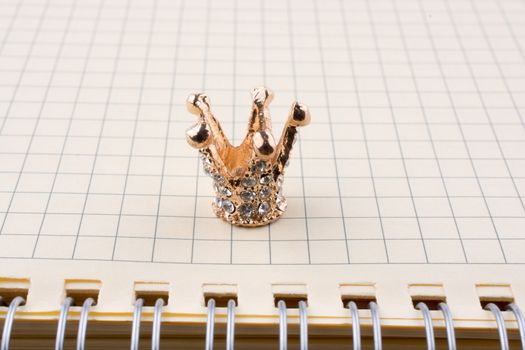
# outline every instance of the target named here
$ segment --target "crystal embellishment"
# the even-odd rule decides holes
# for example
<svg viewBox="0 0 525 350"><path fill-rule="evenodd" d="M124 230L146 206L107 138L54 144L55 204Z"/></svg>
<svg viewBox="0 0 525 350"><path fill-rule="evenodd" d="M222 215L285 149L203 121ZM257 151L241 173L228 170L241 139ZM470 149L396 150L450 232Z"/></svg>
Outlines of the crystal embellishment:
<svg viewBox="0 0 525 350"><path fill-rule="evenodd" d="M272 192L271 188L269 187L264 187L259 193L259 197L263 199L265 199L271 196Z"/></svg>
<svg viewBox="0 0 525 350"><path fill-rule="evenodd" d="M255 186L256 182L255 178L251 177L246 177L241 180L241 183L244 188L245 187L250 188L254 186Z"/></svg>
<svg viewBox="0 0 525 350"><path fill-rule="evenodd" d="M232 192L226 187L220 187L219 189L219 193L224 196L230 197L232 194Z"/></svg>
<svg viewBox="0 0 525 350"><path fill-rule="evenodd" d="M253 215L255 210L253 205L249 203L243 203L239 208L239 212L242 218L243 217L245 219L250 219Z"/></svg>
<svg viewBox="0 0 525 350"><path fill-rule="evenodd" d="M257 173L262 173L266 168L266 162L262 160L260 160L256 162L255 163L252 167L252 172Z"/></svg>
<svg viewBox="0 0 525 350"><path fill-rule="evenodd" d="M202 154L201 159L203 164L206 165L212 165L212 162L207 156L203 155Z"/></svg>
<svg viewBox="0 0 525 350"><path fill-rule="evenodd" d="M277 187L280 189L282 187L284 180L285 179L281 176L280 175L277 179Z"/></svg>
<svg viewBox="0 0 525 350"><path fill-rule="evenodd" d="M235 211L235 207L233 203L229 200L224 199L226 200L222 200L222 205L221 205L225 212L229 213L227 214L231 214Z"/></svg>
<svg viewBox="0 0 525 350"><path fill-rule="evenodd" d="M246 190L248 191L242 191L240 194L241 199L244 201L250 201L254 200L256 196L255 192Z"/></svg>
<svg viewBox="0 0 525 350"><path fill-rule="evenodd" d="M213 177L214 181L218 183L223 183L224 181L224 177L222 175L218 174L214 174Z"/></svg>
<svg viewBox="0 0 525 350"><path fill-rule="evenodd" d="M266 185L270 183L271 181L271 177L268 175L264 175L266 176L261 177L260 182L261 184Z"/></svg>
<svg viewBox="0 0 525 350"><path fill-rule="evenodd" d="M277 196L276 202L277 206L280 211L285 211L287 207L287 204L285 199L281 196Z"/></svg>
<svg viewBox="0 0 525 350"><path fill-rule="evenodd" d="M270 204L267 202L262 202L259 206L258 211L259 215L265 216L263 215L265 215L269 212L270 208Z"/></svg>

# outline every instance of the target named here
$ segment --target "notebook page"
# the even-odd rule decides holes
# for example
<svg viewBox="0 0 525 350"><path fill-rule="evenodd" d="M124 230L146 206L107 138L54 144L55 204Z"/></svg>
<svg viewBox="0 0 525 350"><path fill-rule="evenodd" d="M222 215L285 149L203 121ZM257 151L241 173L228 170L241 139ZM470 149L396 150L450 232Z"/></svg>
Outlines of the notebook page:
<svg viewBox="0 0 525 350"><path fill-rule="evenodd" d="M495 0L351 2L333 1L244 2L231 0L218 2L158 0L149 4L131 0L82 2L50 1L6 1L0 4L0 255L4 272L38 280L37 267L48 267L45 277L102 276L119 281L196 273L194 283L251 281L247 271L259 271L262 282L307 280L320 285L325 278L343 283L349 270L376 283L394 270L400 287L408 270L415 280L433 274L441 282L460 266L477 282L491 264L504 283L525 263L525 123L524 2ZM313 123L301 130L283 186L289 203L287 212L276 224L254 229L233 227L213 217L211 180L204 175L196 152L186 144L184 132L195 120L184 108L189 93L205 91L210 97L214 112L233 143L239 143L245 135L250 106L249 89L262 85L272 88L276 98L270 107L277 138L292 102L298 100L309 106ZM113 300L109 310L125 305Z"/></svg>

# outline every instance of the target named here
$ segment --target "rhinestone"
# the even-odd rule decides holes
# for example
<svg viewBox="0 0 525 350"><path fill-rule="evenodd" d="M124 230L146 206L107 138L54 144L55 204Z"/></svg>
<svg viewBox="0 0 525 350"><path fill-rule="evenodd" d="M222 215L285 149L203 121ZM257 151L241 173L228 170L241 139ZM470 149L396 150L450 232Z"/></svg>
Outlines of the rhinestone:
<svg viewBox="0 0 525 350"><path fill-rule="evenodd" d="M258 209L258 213L261 215L265 215L269 212L270 208L270 204L267 202L262 202L259 207Z"/></svg>
<svg viewBox="0 0 525 350"><path fill-rule="evenodd" d="M224 181L224 177L219 174L214 174L213 177L214 181L218 182L219 183L223 183Z"/></svg>
<svg viewBox="0 0 525 350"><path fill-rule="evenodd" d="M290 162L291 161L287 160L284 166L285 168L289 167L290 163Z"/></svg>
<svg viewBox="0 0 525 350"><path fill-rule="evenodd" d="M213 183L213 190L217 193L219 193L219 188L217 184L215 183Z"/></svg>
<svg viewBox="0 0 525 350"><path fill-rule="evenodd" d="M254 200L256 196L255 192L251 191L242 191L240 194L241 199L244 201L250 201Z"/></svg>
<svg viewBox="0 0 525 350"><path fill-rule="evenodd" d="M214 202L215 206L219 208L222 206L222 199L219 197L215 197Z"/></svg>
<svg viewBox="0 0 525 350"><path fill-rule="evenodd" d="M229 200L225 199L226 200L222 200L222 205L221 205L224 210L229 214L231 214L235 211L235 207L233 203Z"/></svg>
<svg viewBox="0 0 525 350"><path fill-rule="evenodd" d="M266 199L267 198L271 196L272 192L271 188L269 187L264 187L259 193L260 198Z"/></svg>
<svg viewBox="0 0 525 350"><path fill-rule="evenodd" d="M278 188L281 188L283 183L284 179L282 175L279 175L277 179L277 184Z"/></svg>
<svg viewBox="0 0 525 350"><path fill-rule="evenodd" d="M287 207L287 205L286 201L283 196L278 196L276 200L276 203L280 211L285 211Z"/></svg>
<svg viewBox="0 0 525 350"><path fill-rule="evenodd" d="M207 156L203 155L202 154L201 158L203 165L211 165L212 163L211 158L210 160Z"/></svg>
<svg viewBox="0 0 525 350"><path fill-rule="evenodd" d="M243 187L253 187L256 183L256 182L255 178L251 177L247 177L242 179L241 183Z"/></svg>
<svg viewBox="0 0 525 350"><path fill-rule="evenodd" d="M263 172L266 168L266 162L261 160L260 160L256 162L255 163L252 167L252 172L256 173L260 173Z"/></svg>
<svg viewBox="0 0 525 350"><path fill-rule="evenodd" d="M266 176L261 177L260 182L261 184L266 185L270 183L271 181L271 177L268 175L264 175Z"/></svg>
<svg viewBox="0 0 525 350"><path fill-rule="evenodd" d="M221 195L229 197L233 194L232 193L228 188L223 186L224 187L220 187L219 192Z"/></svg>
<svg viewBox="0 0 525 350"><path fill-rule="evenodd" d="M243 203L239 208L240 215L245 219L248 219L252 217L253 215L255 210L253 205L249 203Z"/></svg>

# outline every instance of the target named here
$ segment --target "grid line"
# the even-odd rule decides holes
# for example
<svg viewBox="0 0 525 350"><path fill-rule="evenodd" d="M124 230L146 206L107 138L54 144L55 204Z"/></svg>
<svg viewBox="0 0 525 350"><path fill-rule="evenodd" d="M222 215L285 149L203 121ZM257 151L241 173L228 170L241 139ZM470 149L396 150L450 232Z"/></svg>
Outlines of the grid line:
<svg viewBox="0 0 525 350"><path fill-rule="evenodd" d="M0 4L0 208L0 258L136 262L162 264L274 265L451 264L525 264L525 147L525 67L525 27L522 22L525 3L508 0L471 1L419 0L381 2L328 0L259 1L253 4L234 0L212 3L207 0L143 3L130 0L75 4L62 0L8 0ZM242 140L249 109L249 89L262 84L276 92L271 108L275 130L280 131L291 102L298 100L306 104L312 113L312 124L303 129L286 175L284 191L290 205L282 219L265 227L250 229L230 226L214 217L209 205L214 194L196 152L186 145L184 131L193 121L185 110L185 97L191 92L207 92L225 131L235 145Z"/></svg>
<svg viewBox="0 0 525 350"><path fill-rule="evenodd" d="M117 54L114 62L113 71L111 82L107 96L107 99L105 107L99 134L92 167L91 166L91 171L87 190L83 206L82 214L80 220L73 249L71 254L71 258L75 257L76 252L81 229L83 224L84 214L87 205L95 169L99 150L105 123L105 118L107 115L110 102L111 98L111 94L113 85L116 75L116 70L118 66L121 49L126 27L128 23L128 17L130 10L131 4L131 0L126 3L124 20L123 20L120 31L119 40L117 47ZM117 233L115 231L115 236Z"/></svg>
<svg viewBox="0 0 525 350"><path fill-rule="evenodd" d="M423 116L431 145L432 150L441 179L441 183L447 198L448 204L456 230L460 240L462 252L463 252L465 263L467 260L467 254L463 243L460 229L457 222L452 204L450 200L450 197L445 180L443 177L443 172L437 154L433 136L427 120L425 108L419 90L418 80L414 78L414 71L412 67L412 62L409 55L406 40L402 35L403 48L405 49L405 54L415 88L417 93L418 101L421 107L421 111ZM392 0L392 2L397 21L398 27L401 34L403 34L404 30L401 24L396 0Z"/></svg>
<svg viewBox="0 0 525 350"><path fill-rule="evenodd" d="M395 115L392 108L393 106L392 101L388 87L387 81L385 75L385 70L382 55L380 50L378 46L378 41L376 29L373 20L373 15L368 2L366 2L368 14L371 20L370 25L372 33L372 37L374 44L376 47L376 54L378 58L380 68L382 76L382 80L385 87L387 91L386 95L388 107L391 112L391 116L394 127L396 137L397 141L397 146L401 154L402 150L398 127L396 123ZM414 200L413 195L412 185L408 179L408 172L404 156L402 156L401 159L404 172L407 177L407 183L410 195L412 205L415 215L422 243L422 245L426 263L429 262L427 250L425 240L423 239L423 235L420 220L418 215L418 211Z"/></svg>
<svg viewBox="0 0 525 350"><path fill-rule="evenodd" d="M35 125L30 135L29 145L25 154L23 160L19 174L11 196L7 210L8 211L12 204L26 162L28 157L28 153L35 135L37 128L39 122L42 115L42 111L45 99L44 101L41 101L41 105L37 116ZM37 29L31 43L31 49L34 48L39 31L40 28L44 22L46 12L48 11L50 2L47 1L38 22ZM5 126L8 119L9 111L13 104L16 94L18 90L21 85L21 79L24 74L20 74L20 77L15 88L15 92L13 93L13 97L7 109L7 113L0 128L0 135L2 135ZM2 235L6 220L7 214L4 219L0 228L0 233ZM47 86L46 95L51 85L51 81L49 81ZM24 71L26 67L29 59L29 58L24 61ZM54 63L53 69L56 69L56 64L58 60L58 56Z"/></svg>
<svg viewBox="0 0 525 350"><path fill-rule="evenodd" d="M62 159L63 158L66 145L70 133L75 107L69 119L67 128L63 143L60 152L60 157L55 172L50 190L47 199L42 219L39 226L37 238L35 242L32 257L34 257L37 250L39 240L43 225L44 225L45 215L48 210L52 195L53 195L56 182ZM98 15L95 23L93 32L90 43L90 48L87 55L86 62L81 73L82 75L75 99L77 102L80 95L80 89L86 73L86 69L89 59L98 23L103 6L103 2L101 2L98 11ZM68 17L67 28L70 28L74 15L74 13L78 5L78 1L75 1L71 9L70 16ZM64 45L67 31L64 31L63 40L61 44L61 52ZM53 77L52 75L50 78L50 84ZM56 58L60 57L60 53Z"/></svg>
<svg viewBox="0 0 525 350"><path fill-rule="evenodd" d="M197 194L199 190L199 181L196 181L195 186L195 194L192 233L192 242L191 249L190 262L193 263L194 261L195 237L197 209ZM206 29L205 30L205 43L207 44L209 39L210 27L210 14L212 5L212 1L206 0L205 20L204 24ZM205 91L206 86L207 66L206 62L208 55L207 45L204 45L203 63L202 70L201 90ZM200 169L200 159L201 158L197 157L197 166L196 175L199 179Z"/></svg>

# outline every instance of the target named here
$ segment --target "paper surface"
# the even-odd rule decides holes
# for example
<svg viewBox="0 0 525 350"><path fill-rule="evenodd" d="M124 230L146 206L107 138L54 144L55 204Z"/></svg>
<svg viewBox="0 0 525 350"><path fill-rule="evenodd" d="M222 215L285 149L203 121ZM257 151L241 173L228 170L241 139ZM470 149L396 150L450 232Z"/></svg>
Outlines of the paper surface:
<svg viewBox="0 0 525 350"><path fill-rule="evenodd" d="M0 258L159 262L175 264L424 264L476 263L525 264L525 55L525 4L518 1L457 1L317 2L165 1L110 1L76 2L52 1L3 1L0 9ZM233 141L238 143L244 136L250 105L249 89L262 84L274 90L275 100L271 107L276 138L290 105L297 98L311 108L312 124L301 130L284 185L290 208L278 223L255 229L240 229L213 218L211 181L202 173L196 152L185 143L184 132L195 120L184 107L188 93L204 91L209 94L214 112Z"/></svg>
<svg viewBox="0 0 525 350"><path fill-rule="evenodd" d="M202 285L227 284L238 293L237 323L279 322L272 294L276 284L302 285L308 297L309 324L338 325L351 323L341 299L342 291L368 288L378 301L383 326L422 326L421 313L413 308L409 285L430 285L445 296L458 328L495 328L491 312L481 310L477 283L508 292L519 306L525 298L522 267L525 262L525 53L525 3L518 1L305 1L112 1L5 1L0 6L0 278L28 278L30 289L27 303L16 317L39 318L57 317L67 279L100 281L100 296L90 315L101 320L131 320L136 282L168 283L171 302L164 308L163 322L206 322ZM297 99L310 107L313 123L301 130L284 183L289 209L277 223L257 229L234 228L213 217L211 180L203 174L196 152L187 145L183 133L196 120L184 109L187 94L204 91L210 96L213 110L231 140L238 144L244 136L250 108L250 88L263 85L276 92L271 111L277 138L290 105ZM361 310L361 323L370 325L370 313ZM516 329L514 319L507 314L507 328Z"/></svg>

